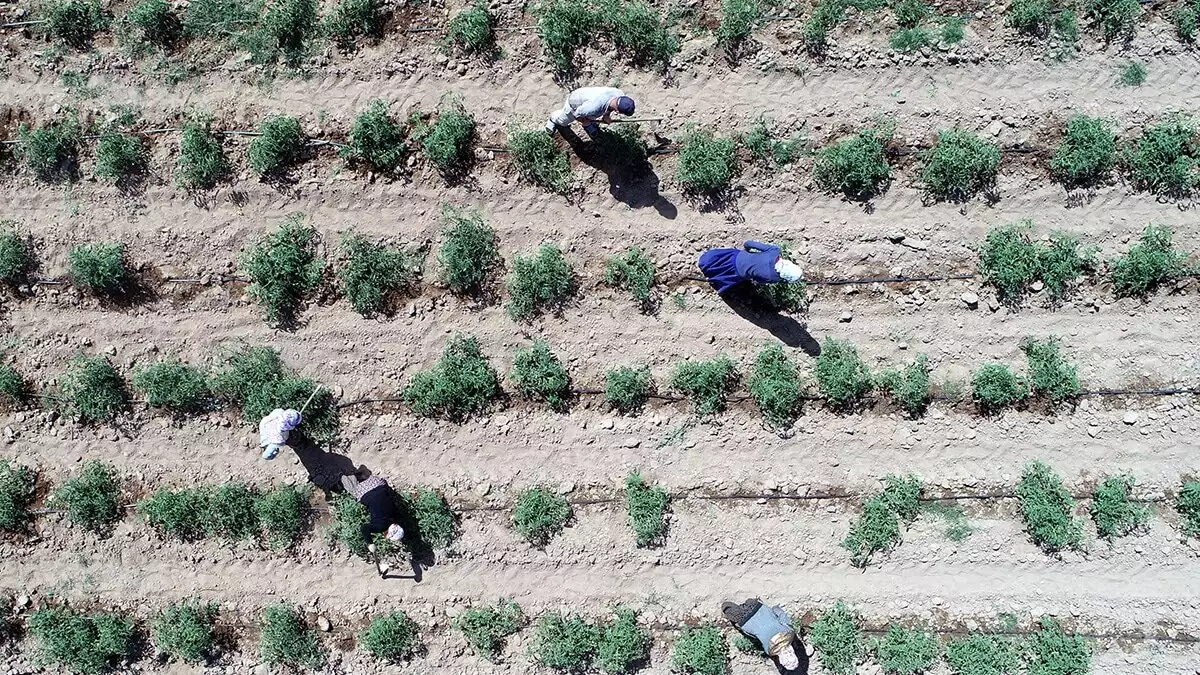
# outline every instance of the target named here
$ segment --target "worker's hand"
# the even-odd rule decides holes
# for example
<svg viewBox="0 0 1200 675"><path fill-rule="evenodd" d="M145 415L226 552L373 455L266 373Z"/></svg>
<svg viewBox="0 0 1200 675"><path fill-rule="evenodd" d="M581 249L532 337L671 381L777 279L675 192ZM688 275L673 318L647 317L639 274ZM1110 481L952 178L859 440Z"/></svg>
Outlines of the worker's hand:
<svg viewBox="0 0 1200 675"><path fill-rule="evenodd" d="M368 544L368 551L373 554L376 553L376 547L374 543L370 543L372 544Z"/></svg>
<svg viewBox="0 0 1200 675"><path fill-rule="evenodd" d="M581 116L576 118L576 121L585 126L589 124L593 121L591 118Z"/></svg>
<svg viewBox="0 0 1200 675"><path fill-rule="evenodd" d="M606 112L600 121L605 124L610 124L612 120L611 119L611 111L606 111Z"/></svg>

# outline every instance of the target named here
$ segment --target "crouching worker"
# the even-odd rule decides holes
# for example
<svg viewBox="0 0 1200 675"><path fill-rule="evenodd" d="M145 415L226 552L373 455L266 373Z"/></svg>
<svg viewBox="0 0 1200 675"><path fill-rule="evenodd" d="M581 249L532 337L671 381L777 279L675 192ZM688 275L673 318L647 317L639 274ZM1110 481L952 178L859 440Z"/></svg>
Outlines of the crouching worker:
<svg viewBox="0 0 1200 675"><path fill-rule="evenodd" d="M622 91L611 87L583 87L571 91L562 109L551 114L545 126L547 133L553 135L559 131L568 127L575 121L579 121L590 138L596 138L600 130L599 124L611 124L611 115L615 112L631 117L635 111L635 102Z"/></svg>
<svg viewBox="0 0 1200 675"><path fill-rule="evenodd" d="M742 632L759 643L766 654L770 656L780 672L789 675L806 671L801 669L802 662L806 662L807 658L800 640L792 629L790 617L782 607L768 607L758 599L749 599L742 603L724 602L722 608L723 615Z"/></svg>
<svg viewBox="0 0 1200 675"><path fill-rule="evenodd" d="M259 427L260 439L260 447L264 448L262 455L263 460L272 460L277 456L281 447L287 443L290 432L298 427L302 421L301 413L295 410L287 409L275 409L260 421Z"/></svg>
<svg viewBox="0 0 1200 675"><path fill-rule="evenodd" d="M721 296L749 281L764 284L771 284L783 282L792 283L800 281L803 276L802 267L782 257L780 247L753 241L745 241L743 249L731 248L711 249L703 252L697 264L707 280Z"/></svg>
<svg viewBox="0 0 1200 675"><path fill-rule="evenodd" d="M346 492L365 507L368 513L368 521L362 528L363 536L368 543L368 551L372 554L377 570L381 577L385 577L389 568L387 564L381 561L374 543L374 537L378 534L384 535L390 542L399 545L404 537L405 531L398 523L399 517L392 489L382 477L373 476L361 481L355 473L341 476L341 483Z"/></svg>

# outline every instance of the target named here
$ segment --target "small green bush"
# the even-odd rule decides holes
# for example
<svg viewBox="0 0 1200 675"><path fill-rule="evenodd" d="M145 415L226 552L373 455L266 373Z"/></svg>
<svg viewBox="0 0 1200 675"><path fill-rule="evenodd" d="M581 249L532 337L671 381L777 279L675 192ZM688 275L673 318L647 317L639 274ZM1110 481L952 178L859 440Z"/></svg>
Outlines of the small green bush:
<svg viewBox="0 0 1200 675"><path fill-rule="evenodd" d="M678 157L676 177L685 191L696 193L719 193L728 187L737 170L736 147L736 140L732 138L716 138L711 131L703 129L689 131L682 139Z"/></svg>
<svg viewBox="0 0 1200 675"><path fill-rule="evenodd" d="M482 353L476 338L455 332L443 350L443 356L433 368L416 374L408 386L403 390L402 397L415 414L428 417L445 417L454 421L461 421L486 409L491 402L501 395L500 378Z"/></svg>
<svg viewBox="0 0 1200 675"><path fill-rule="evenodd" d="M619 52L635 65L649 65L664 70L668 67L671 58L679 51L680 39L670 31L668 26L650 4L641 0L628 0L624 2L603 5L600 11L602 24Z"/></svg>
<svg viewBox="0 0 1200 675"><path fill-rule="evenodd" d="M815 366L815 373L819 390L830 406L836 409L846 409L856 404L872 387L872 376L868 367L862 360L856 349L850 342L831 338L827 338L823 345Z"/></svg>
<svg viewBox="0 0 1200 675"><path fill-rule="evenodd" d="M0 530L12 532L24 529L31 517L29 509L34 500L35 492L34 473L25 466L0 459Z"/></svg>
<svg viewBox="0 0 1200 675"><path fill-rule="evenodd" d="M851 553L852 566L863 568L869 564L872 556L877 552L886 552L900 543L902 531L918 514L920 507L919 499L923 490L923 482L915 476L910 475L903 477L887 476L883 491L866 502L860 515L851 523L849 533L840 545Z"/></svg>
<svg viewBox="0 0 1200 675"><path fill-rule="evenodd" d="M1050 617L1043 617L1039 624L1041 628L1030 635L1028 646L1030 656L1027 665L1027 675L1085 675L1090 672L1091 650L1085 639L1077 635L1066 634L1058 622Z"/></svg>
<svg viewBox="0 0 1200 675"><path fill-rule="evenodd" d="M404 661L414 656L420 646L419 637L419 626L402 611L394 611L384 616L374 619L366 630L360 635L360 641L365 649L378 658L397 663Z"/></svg>
<svg viewBox="0 0 1200 675"><path fill-rule="evenodd" d="M329 503L332 521L327 534L331 540L344 546L351 554L364 558L369 555L368 542L364 536L363 529L369 522L369 515L365 506L352 497L346 494L336 494Z"/></svg>
<svg viewBox="0 0 1200 675"><path fill-rule="evenodd" d="M175 412L187 412L203 409L209 400L210 392L205 374L197 368L182 363L176 360L168 360L159 362L136 371L132 380L134 388L145 394L147 404L153 407L166 408Z"/></svg>
<svg viewBox="0 0 1200 675"><path fill-rule="evenodd" d="M653 289L655 282L655 266L640 248L632 248L621 254L612 256L607 263L605 273L605 282L611 286L628 290L634 298L644 310L652 309L654 305Z"/></svg>
<svg viewBox="0 0 1200 675"><path fill-rule="evenodd" d="M749 150L755 161L772 163L776 166L785 166L794 162L803 151L805 140L802 136L796 136L789 140L781 140L774 138L772 130L765 117L761 115L750 129L741 139L742 146Z"/></svg>
<svg viewBox="0 0 1200 675"><path fill-rule="evenodd" d="M1184 539L1200 535L1200 480L1184 483L1175 501L1175 507L1182 517L1181 527L1184 535Z"/></svg>
<svg viewBox="0 0 1200 675"><path fill-rule="evenodd" d="M225 39L239 35L249 27L258 24L262 4L257 0L193 0L188 3L183 22L184 35L195 38Z"/></svg>
<svg viewBox="0 0 1200 675"><path fill-rule="evenodd" d="M1028 397L1029 391L1027 382L1013 373L1006 365L989 362L972 374L972 392L974 400L984 412L994 412L1019 402Z"/></svg>
<svg viewBox="0 0 1200 675"><path fill-rule="evenodd" d="M820 656L821 666L831 675L853 675L865 655L866 645L859 627L857 615L839 600L833 608L824 612L818 620L812 624L809 633L811 643Z"/></svg>
<svg viewBox="0 0 1200 675"><path fill-rule="evenodd" d="M354 49L356 40L360 37L376 41L383 37L387 20L387 15L380 0L342 0L335 5L325 21L325 29L343 51L350 51Z"/></svg>
<svg viewBox="0 0 1200 675"><path fill-rule="evenodd" d="M812 15L804 24L803 35L806 51L815 56L820 56L825 53L828 41L828 33L844 19L846 3L841 0L818 0L814 7Z"/></svg>
<svg viewBox="0 0 1200 675"><path fill-rule="evenodd" d="M1090 186L1101 182L1108 177L1116 161L1116 136L1111 130L1108 123L1101 119L1078 114L1068 122L1064 138L1051 160L1051 172L1057 180L1070 187L1079 185Z"/></svg>
<svg viewBox="0 0 1200 675"><path fill-rule="evenodd" d="M854 136L835 145L826 148L818 153L814 167L814 179L820 188L832 192L841 192L849 199L866 200L881 193L891 178L890 167L885 156L885 147L892 137L891 128L874 128L860 131Z"/></svg>
<svg viewBox="0 0 1200 675"><path fill-rule="evenodd" d="M933 9L920 0L898 0L893 4L895 18L898 26L903 29L916 28L933 16Z"/></svg>
<svg viewBox="0 0 1200 675"><path fill-rule="evenodd" d="M207 505L206 493L199 489L189 489L173 490L161 487L149 497L137 502L137 514L162 535L188 541L202 538L204 531L203 515Z"/></svg>
<svg viewBox="0 0 1200 675"><path fill-rule="evenodd" d="M217 536L233 541L241 541L257 537L260 531L256 507L258 493L244 484L230 482L208 490L206 496L204 509L200 516L207 536Z"/></svg>
<svg viewBox="0 0 1200 675"><path fill-rule="evenodd" d="M678 634L671 655L671 664L673 669L680 672L698 675L727 675L729 671L728 661L729 659L728 646L722 633L717 627L710 624L695 628L685 627Z"/></svg>
<svg viewBox="0 0 1200 675"><path fill-rule="evenodd" d="M346 261L338 273L344 291L355 311L367 317L386 311L391 296L397 292L413 290L417 283L416 261L414 257L381 244L374 243L353 232L347 232L342 235L339 248Z"/></svg>
<svg viewBox="0 0 1200 675"><path fill-rule="evenodd" d="M946 647L946 660L953 675L1016 675L1019 671L1021 663L1020 649L1012 642L1004 637L972 633L964 638L950 641Z"/></svg>
<svg viewBox="0 0 1200 675"><path fill-rule="evenodd" d="M170 51L178 42L182 34L183 27L182 23L166 0L141 0L121 19L123 39L132 49L135 54L145 53L153 46L165 51Z"/></svg>
<svg viewBox="0 0 1200 675"><path fill-rule="evenodd" d="M264 612L262 630L260 641L260 656L267 665L280 665L293 668L305 667L315 669L322 668L326 660L326 654L320 645L317 635L305 625L299 614L289 606L280 604L267 607Z"/></svg>
<svg viewBox="0 0 1200 675"><path fill-rule="evenodd" d="M426 156L444 175L451 176L462 173L473 157L471 143L475 135L476 123L474 118L463 106L458 98L449 98L443 102L439 109L436 121L422 142Z"/></svg>
<svg viewBox="0 0 1200 675"><path fill-rule="evenodd" d="M521 175L530 182L552 192L565 195L569 191L571 184L571 169L568 156L545 131L513 124L509 126L507 146L509 153ZM563 0L558 0L563 4L568 4Z"/></svg>
<svg viewBox="0 0 1200 675"><path fill-rule="evenodd" d="M614 179L629 181L652 173L653 169L648 160L650 151L648 145L643 138L640 125L634 122L601 127L600 132L593 140L598 157L612 168Z"/></svg>
<svg viewBox="0 0 1200 675"><path fill-rule="evenodd" d="M1185 272L1187 255L1173 250L1171 230L1165 226L1150 225L1144 230L1138 243L1131 248L1124 256L1110 261L1109 266L1112 282L1118 295L1144 297L1160 285L1178 277Z"/></svg>
<svg viewBox="0 0 1200 675"><path fill-rule="evenodd" d="M549 612L541 617L536 624L530 653L535 660L548 668L569 672L582 672L588 669L595 654L596 644L600 636L600 631L579 616L564 616L557 612Z"/></svg>
<svg viewBox="0 0 1200 675"><path fill-rule="evenodd" d="M789 428L795 421L802 396L801 383L798 370L794 362L787 357L780 345L770 345L758 353L748 383L750 394L754 398L767 422L776 428Z"/></svg>
<svg viewBox="0 0 1200 675"><path fill-rule="evenodd" d="M1129 61L1120 69L1119 81L1122 86L1131 87L1135 87L1144 84L1147 76L1147 70L1143 63L1135 61Z"/></svg>
<svg viewBox="0 0 1200 675"><path fill-rule="evenodd" d="M261 525L267 541L273 549L280 550L290 548L298 542L306 523L306 510L308 506L309 493L307 489L288 485L279 485L258 497L254 504L255 517Z"/></svg>
<svg viewBox="0 0 1200 675"><path fill-rule="evenodd" d="M183 127L179 158L177 163L176 184L187 190L206 190L215 187L217 183L229 173L229 166L222 150L220 139L210 131L211 120L206 119L197 119L186 122Z"/></svg>
<svg viewBox="0 0 1200 675"><path fill-rule="evenodd" d="M299 122L296 118L284 115L268 118L259 127L259 135L251 142L248 152L249 162L253 170L264 178L276 178L281 176L301 160L305 151L306 141ZM288 2L292 0L280 0L280 2ZM295 0L300 2L312 0ZM350 140L353 144L353 133Z"/></svg>
<svg viewBox="0 0 1200 675"><path fill-rule="evenodd" d="M1033 393L1056 403L1076 397L1080 390L1077 367L1067 362L1061 354L1059 341L1056 337L1040 341L1032 338L1025 338L1020 345L1026 356L1030 378L1030 387Z"/></svg>
<svg viewBox="0 0 1200 675"><path fill-rule="evenodd" d="M550 408L557 411L565 411L571 394L569 377L561 362L544 341L538 340L529 347L518 350L515 357L511 379L517 387L517 392L526 398L545 401Z"/></svg>
<svg viewBox="0 0 1200 675"><path fill-rule="evenodd" d="M1081 247L1079 241L1073 237L1058 233L1052 234L1049 245L1033 241L1030 235L1033 226L1030 220L992 228L980 249L980 267L984 280L995 286L1001 299L1014 304L1027 292L1034 281L1042 280L1050 294L1056 300L1063 297L1076 280L1096 268L1095 247Z"/></svg>
<svg viewBox="0 0 1200 675"><path fill-rule="evenodd" d="M514 526L518 533L537 547L544 547L554 535L558 534L565 526L572 516L572 509L566 499L543 488L530 488L521 492L517 498L513 515Z"/></svg>
<svg viewBox="0 0 1200 675"><path fill-rule="evenodd" d="M704 416L712 415L724 409L727 397L737 380L736 365L723 355L708 361L686 361L676 366L670 380L670 387L679 391L689 398L696 414Z"/></svg>
<svg viewBox="0 0 1200 675"><path fill-rule="evenodd" d="M938 200L955 201L966 201L979 192L989 188L994 184L1000 160L1000 152L998 147L969 132L955 129L939 132L937 142L932 149L923 153L922 160L921 181L931 196Z"/></svg>
<svg viewBox="0 0 1200 675"><path fill-rule="evenodd" d="M1194 125L1187 119L1180 117L1173 117L1146 129L1137 141L1123 150L1121 157L1121 164L1134 188L1171 198L1187 197L1200 182L1200 146Z"/></svg>
<svg viewBox="0 0 1200 675"><path fill-rule="evenodd" d="M16 230L16 224L11 221L0 221L0 282L12 286L17 285L25 281L36 266L32 245L29 239L20 235Z"/></svg>
<svg viewBox="0 0 1200 675"><path fill-rule="evenodd" d="M341 152L344 157L363 162L377 171L385 173L393 173L402 165L409 151L404 126L393 120L389 113L389 105L385 100L377 99L371 102L366 110L355 119L350 132L347 145Z"/></svg>
<svg viewBox="0 0 1200 675"><path fill-rule="evenodd" d="M88 357L80 356L74 360L62 380L62 394L66 401L69 412L85 422L92 422L112 420L120 413L128 410L128 399L123 381L118 373L106 359L100 356Z"/></svg>
<svg viewBox="0 0 1200 675"><path fill-rule="evenodd" d="M169 605L150 625L154 643L159 653L186 663L197 664L204 662L211 654L215 642L214 627L217 610L216 603L203 604L194 600Z"/></svg>
<svg viewBox="0 0 1200 675"><path fill-rule="evenodd" d="M521 609L517 603L507 600L502 600L493 607L473 607L468 609L454 619L452 623L454 629L462 633L469 644L476 653L491 661L496 660L503 646L505 638L516 633L524 622L524 618Z"/></svg>
<svg viewBox="0 0 1200 675"><path fill-rule="evenodd" d="M647 547L661 543L666 534L666 511L671 499L665 489L655 485L648 485L640 474L635 472L626 477L624 494L630 525L634 531L638 547Z"/></svg>
<svg viewBox="0 0 1200 675"><path fill-rule="evenodd" d="M884 673L891 675L916 675L931 670L935 664L941 651L941 646L936 636L927 630L919 629L908 629L892 625L881 639L875 641L873 647Z"/></svg>
<svg viewBox="0 0 1200 675"><path fill-rule="evenodd" d="M101 613L93 614L82 614L69 609L49 608L36 611L29 618L29 630L37 642L40 658L43 663L63 666L75 672L90 675L109 671L132 655L134 628L132 621L121 616Z"/></svg>
<svg viewBox="0 0 1200 675"><path fill-rule="evenodd" d="M890 37L889 41L892 48L901 53L910 53L925 47L929 47L935 45L935 36L928 30L922 27L899 29Z"/></svg>
<svg viewBox="0 0 1200 675"><path fill-rule="evenodd" d="M99 0L50 0L43 5L41 17L46 23L43 27L47 35L73 48L82 50L90 48L96 33L106 28L109 22Z"/></svg>
<svg viewBox="0 0 1200 675"><path fill-rule="evenodd" d="M528 321L545 310L558 311L574 294L576 289L573 270L558 247L550 244L542 244L532 256L514 256L512 271L507 282L507 289L511 297L507 310L510 317L518 321Z"/></svg>
<svg viewBox="0 0 1200 675"><path fill-rule="evenodd" d="M444 549L452 543L456 535L456 519L446 500L434 489L418 489L413 496L402 495L402 519L406 510L410 515L411 523L403 523L406 531L406 540L412 540L410 546L417 550L427 550Z"/></svg>
<svg viewBox="0 0 1200 675"><path fill-rule="evenodd" d="M765 18L757 0L722 0L721 20L716 31L717 42L725 49L733 49L751 36L754 30L763 24Z"/></svg>
<svg viewBox="0 0 1200 675"><path fill-rule="evenodd" d="M251 281L248 291L251 297L263 306L269 323L285 326L293 323L306 295L315 289L321 281L324 263L317 255L318 234L315 228L304 224L304 214L297 213L288 217L277 231L258 241L242 257L241 266Z"/></svg>
<svg viewBox="0 0 1200 675"><path fill-rule="evenodd" d="M1017 487L1017 492L1027 530L1032 541L1048 553L1055 553L1070 548L1079 548L1082 544L1082 527L1080 522L1072 516L1075 506L1075 500L1064 486L1061 478L1047 465L1041 462L1034 462L1027 466Z"/></svg>
<svg viewBox="0 0 1200 675"><path fill-rule="evenodd" d="M940 19L941 24L940 41L946 45L954 45L960 43L965 37L965 22L961 17L944 17Z"/></svg>
<svg viewBox="0 0 1200 675"><path fill-rule="evenodd" d="M126 266L124 245L119 243L82 244L71 250L68 258L70 266L69 276L72 283L80 286L94 293L110 295L123 293L132 281L132 273Z"/></svg>
<svg viewBox="0 0 1200 675"><path fill-rule="evenodd" d="M245 41L254 63L273 64L280 60L293 67L297 67L310 50L311 43L320 36L321 30L317 0L272 0L267 6L264 14L256 29ZM252 165L254 161L254 145L251 149ZM295 130L298 134L298 123Z"/></svg>
<svg viewBox="0 0 1200 675"><path fill-rule="evenodd" d="M1098 486L1093 493L1093 499L1090 511L1099 536L1110 541L1117 537L1125 536L1145 526L1150 516L1149 509L1131 501L1130 494L1135 484L1135 479L1129 475L1109 477Z"/></svg>
<svg viewBox="0 0 1200 675"><path fill-rule="evenodd" d="M1196 8L1187 6L1177 7L1173 15L1173 19L1177 36L1182 42L1191 44L1196 41L1198 22L1198 12Z"/></svg>
<svg viewBox="0 0 1200 675"><path fill-rule="evenodd" d="M882 372L876 377L874 385L888 393L894 401L914 418L920 417L927 409L931 398L930 389L930 370L927 357L923 354L918 356L914 363L900 370L889 369Z"/></svg>
<svg viewBox="0 0 1200 675"><path fill-rule="evenodd" d="M601 16L588 6L565 0L548 0L539 6L537 13L538 18L537 27L545 50L550 59L556 75L562 79L570 78L576 71L575 52L590 41L601 22Z"/></svg>
<svg viewBox="0 0 1200 675"><path fill-rule="evenodd" d="M461 53L481 55L490 58L497 57L499 52L495 38L495 18L488 9L487 4L481 0L477 0L475 4L460 11L452 18L448 26L447 43Z"/></svg>
<svg viewBox="0 0 1200 675"><path fill-rule="evenodd" d="M1014 0L1009 9L1006 19L1007 24L1022 33L1038 36L1044 35L1049 31L1051 20L1051 12L1052 8L1050 0Z"/></svg>
<svg viewBox="0 0 1200 675"><path fill-rule="evenodd" d="M318 443L329 443L337 438L339 423L337 410L334 406L332 393L308 379L299 377L285 367L277 351L267 347L249 347L227 354L220 370L215 373L210 382L213 392L218 396L242 409L244 420L255 425L276 408L300 410L307 403L300 429L308 439Z"/></svg>
<svg viewBox="0 0 1200 675"><path fill-rule="evenodd" d="M609 675L622 675L634 672L640 664L648 662L652 637L648 631L637 624L637 615L633 610L617 606L613 611L617 617L611 624L601 627L595 657L596 665L600 671Z"/></svg>
<svg viewBox="0 0 1200 675"><path fill-rule="evenodd" d="M19 405L25 400L28 388L20 374L8 364L0 364L0 401L13 405Z"/></svg>
<svg viewBox="0 0 1200 675"><path fill-rule="evenodd" d="M120 494L120 486L116 469L110 465L97 461L89 461L84 467L80 475L64 483L54 494L54 501L65 505L68 517L73 524L95 532L104 532L120 519L121 513L118 501Z"/></svg>
<svg viewBox="0 0 1200 675"><path fill-rule="evenodd" d="M1126 39L1131 38L1136 29L1136 24L1143 11L1140 4L1137 0L1088 0L1084 5L1087 15L1102 31L1106 40Z"/></svg>
<svg viewBox="0 0 1200 675"><path fill-rule="evenodd" d="M147 162L144 149L141 140L135 136L111 133L102 136L99 140L97 154L96 176L118 182L129 180L145 171Z"/></svg>
<svg viewBox="0 0 1200 675"><path fill-rule="evenodd" d="M79 146L82 141L82 133L80 125L75 116L71 114L48 125L37 129L32 129L27 125L23 124L18 127L18 153L38 179L48 182L73 179L77 171Z"/></svg>
<svg viewBox="0 0 1200 675"><path fill-rule="evenodd" d="M642 408L647 401L651 390L651 378L649 368L641 365L641 367L617 367L606 372L605 399L612 408L624 413L634 412Z"/></svg>
<svg viewBox="0 0 1200 675"><path fill-rule="evenodd" d="M503 262L499 252L495 231L485 223L481 213L477 211L446 206L442 213L443 232L445 242L440 250L438 260L443 272L443 279L453 292L463 294L476 295L483 292L488 282L488 275Z"/></svg>

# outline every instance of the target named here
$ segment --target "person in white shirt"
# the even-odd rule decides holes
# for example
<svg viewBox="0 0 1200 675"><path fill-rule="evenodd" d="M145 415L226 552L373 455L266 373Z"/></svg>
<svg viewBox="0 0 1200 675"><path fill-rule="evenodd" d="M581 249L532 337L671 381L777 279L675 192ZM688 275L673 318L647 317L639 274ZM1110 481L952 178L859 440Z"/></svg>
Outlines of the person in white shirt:
<svg viewBox="0 0 1200 675"><path fill-rule="evenodd" d="M621 90L613 87L583 87L571 91L566 100L562 109L551 114L546 124L546 132L553 135L563 128L569 127L571 123L577 120L582 124L585 132L593 139L599 132L599 123L610 124L612 113L617 112L628 117L635 113L635 102Z"/></svg>

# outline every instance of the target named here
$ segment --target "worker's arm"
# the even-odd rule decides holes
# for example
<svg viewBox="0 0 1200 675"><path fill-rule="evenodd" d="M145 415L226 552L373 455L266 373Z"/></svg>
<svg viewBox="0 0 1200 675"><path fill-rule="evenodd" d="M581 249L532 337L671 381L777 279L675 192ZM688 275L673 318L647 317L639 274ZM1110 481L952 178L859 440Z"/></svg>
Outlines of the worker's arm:
<svg viewBox="0 0 1200 675"><path fill-rule="evenodd" d="M744 249L750 252L768 252L772 251L779 252L779 247L773 245L755 241L753 240L744 241Z"/></svg>
<svg viewBox="0 0 1200 675"><path fill-rule="evenodd" d="M770 609L784 626L791 627L791 618L786 611L780 606L775 606Z"/></svg>

